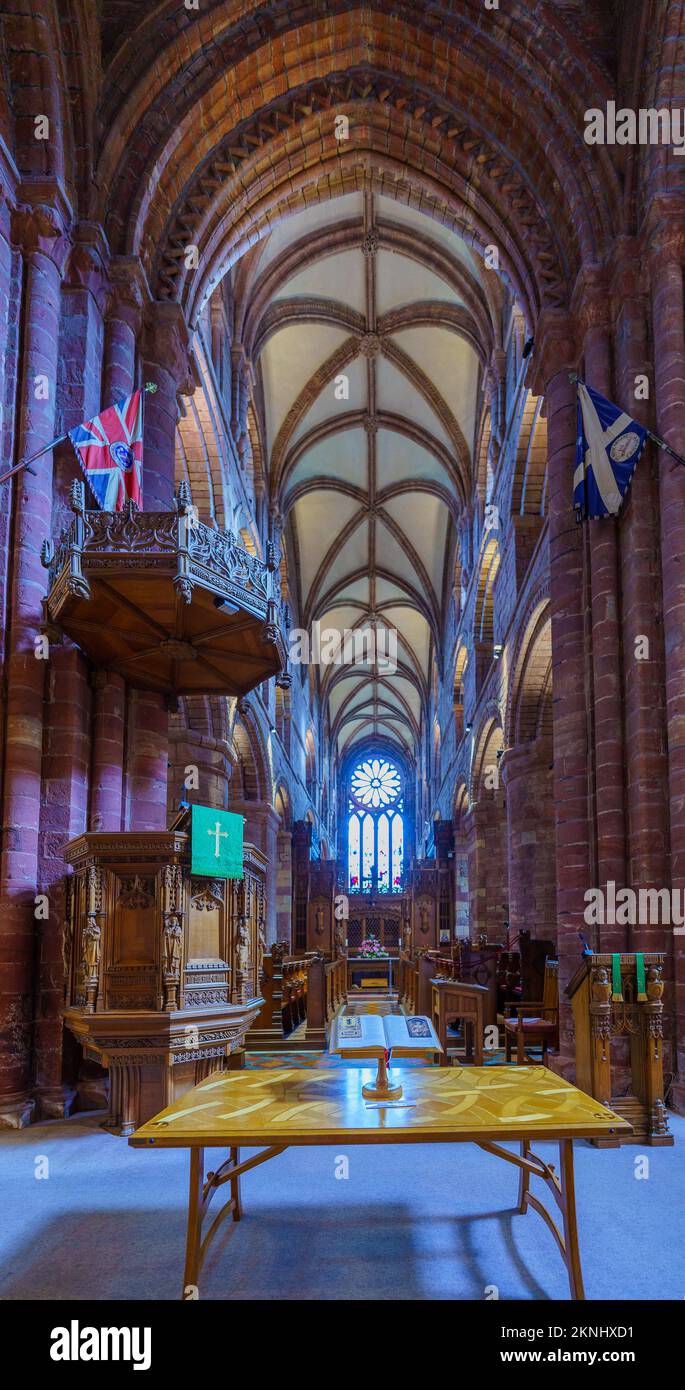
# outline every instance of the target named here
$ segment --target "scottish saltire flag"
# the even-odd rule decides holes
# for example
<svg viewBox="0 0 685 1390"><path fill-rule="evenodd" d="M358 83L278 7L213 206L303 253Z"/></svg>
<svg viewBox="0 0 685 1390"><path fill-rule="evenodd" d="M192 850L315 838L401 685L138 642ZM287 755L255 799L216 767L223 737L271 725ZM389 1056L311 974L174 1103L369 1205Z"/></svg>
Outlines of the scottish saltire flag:
<svg viewBox="0 0 685 1390"><path fill-rule="evenodd" d="M102 412L92 421L84 423L69 431L69 437L75 449L98 507L106 511L121 511L127 499L131 499L142 509L142 435L143 425L142 392L137 390L134 394Z"/></svg>
<svg viewBox="0 0 685 1390"><path fill-rule="evenodd" d="M582 382L578 381L578 427L573 492L574 507L580 519L595 518L619 512L649 432L616 406Z"/></svg>

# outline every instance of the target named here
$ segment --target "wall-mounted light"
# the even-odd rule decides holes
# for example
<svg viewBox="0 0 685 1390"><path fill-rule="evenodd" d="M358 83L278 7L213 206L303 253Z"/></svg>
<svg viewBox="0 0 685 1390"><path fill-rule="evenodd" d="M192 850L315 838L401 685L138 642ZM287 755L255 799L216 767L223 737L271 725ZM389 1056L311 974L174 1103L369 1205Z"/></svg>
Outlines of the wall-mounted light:
<svg viewBox="0 0 685 1390"><path fill-rule="evenodd" d="M239 606L226 599L219 596L214 598L214 607L226 614L239 612L240 610Z"/></svg>
<svg viewBox="0 0 685 1390"><path fill-rule="evenodd" d="M467 733L471 732L472 728L472 723L468 721L465 725L465 730Z"/></svg>
<svg viewBox="0 0 685 1390"><path fill-rule="evenodd" d="M503 648L503 644L495 644L493 648L493 655L495 660L499 660L502 654Z"/></svg>

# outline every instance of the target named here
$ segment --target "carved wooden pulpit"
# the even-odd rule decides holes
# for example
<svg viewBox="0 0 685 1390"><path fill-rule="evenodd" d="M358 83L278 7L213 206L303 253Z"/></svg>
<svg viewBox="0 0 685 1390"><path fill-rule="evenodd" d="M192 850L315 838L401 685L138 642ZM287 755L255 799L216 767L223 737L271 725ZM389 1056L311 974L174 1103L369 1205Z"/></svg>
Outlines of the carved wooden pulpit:
<svg viewBox="0 0 685 1390"><path fill-rule="evenodd" d="M630 1121L634 1133L626 1140L604 1138L592 1141L601 1147L615 1146L621 1142L671 1146L674 1137L669 1133L664 1097L663 1068L663 953L623 953L614 955L605 953L586 956L565 990L572 1004L576 1050L576 1085ZM618 1094L612 1078L611 1040L622 1038L628 1040L630 1061L630 1088L628 1094Z"/></svg>
<svg viewBox="0 0 685 1390"><path fill-rule="evenodd" d="M246 1033L263 1003L258 992L265 938L265 856L251 844L244 845L244 879L229 880L190 875L190 834L180 827L166 831L85 834L67 844L63 855L73 871L66 880L65 961L65 1022L89 1056L110 1070L109 1127L125 1135L209 1074L230 1065L229 1058L243 1048Z"/></svg>

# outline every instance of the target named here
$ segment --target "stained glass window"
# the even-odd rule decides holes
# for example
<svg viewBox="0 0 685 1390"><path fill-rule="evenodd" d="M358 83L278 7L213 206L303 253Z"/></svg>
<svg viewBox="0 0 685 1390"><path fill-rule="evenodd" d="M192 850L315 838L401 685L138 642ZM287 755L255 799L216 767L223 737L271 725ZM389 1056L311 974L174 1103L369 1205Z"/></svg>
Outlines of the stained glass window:
<svg viewBox="0 0 685 1390"><path fill-rule="evenodd" d="M350 778L348 812L348 884L351 891L378 892L384 893L401 891L404 859L403 786L402 777L396 766L388 759L371 756L355 766Z"/></svg>
<svg viewBox="0 0 685 1390"><path fill-rule="evenodd" d="M349 857L349 882L351 887L359 889L360 857L360 824L357 814L350 816L348 849Z"/></svg>
<svg viewBox="0 0 685 1390"><path fill-rule="evenodd" d="M371 815L367 814L364 818L362 836L363 840L362 853L363 864L362 877L364 889L372 887L375 855L375 848L374 821Z"/></svg>
<svg viewBox="0 0 685 1390"><path fill-rule="evenodd" d="M383 813L380 817L378 823L377 868L377 883L380 891L388 891L390 862L389 823L387 815Z"/></svg>
<svg viewBox="0 0 685 1390"><path fill-rule="evenodd" d="M392 843L391 876L393 888L401 887L402 882L403 860L404 849L403 844L404 839L403 830L403 817L398 813L393 817L392 828Z"/></svg>

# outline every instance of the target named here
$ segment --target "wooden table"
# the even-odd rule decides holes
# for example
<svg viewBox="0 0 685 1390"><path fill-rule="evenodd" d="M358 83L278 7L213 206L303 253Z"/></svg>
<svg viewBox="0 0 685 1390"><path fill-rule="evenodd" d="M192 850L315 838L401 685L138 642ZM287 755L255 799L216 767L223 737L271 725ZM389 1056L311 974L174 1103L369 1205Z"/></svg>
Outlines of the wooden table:
<svg viewBox="0 0 685 1390"><path fill-rule="evenodd" d="M432 989L432 1015L433 1023L443 1048L440 1058L440 1066L446 1066L450 1064L447 1052L448 1043L447 1026L450 1020L460 1019L463 1026L465 1055L468 1061L475 1060L476 1065L483 1066L484 1028L484 1010L488 995L488 987L454 980L436 978L431 981Z"/></svg>
<svg viewBox="0 0 685 1390"><path fill-rule="evenodd" d="M577 1229L573 1169L573 1139L630 1132L629 1123L542 1066L494 1067L462 1069L392 1069L404 1088L403 1100L390 1104L364 1101L361 1084L373 1080L374 1070L283 1069L226 1073L210 1077L136 1131L128 1142L135 1147L156 1148L177 1147L190 1149L190 1177L183 1299L196 1292L202 1263L214 1235L229 1212L236 1221L241 1217L240 1177L250 1169L282 1153L288 1147L470 1142L520 1169L518 1211L523 1214L531 1205L541 1214L555 1238L567 1268L572 1299L584 1298ZM545 1205L529 1190L532 1176L543 1179L561 1213L561 1231ZM559 1141L559 1171L530 1151L533 1139ZM213 1196L226 1183L231 1194L203 1236L203 1223ZM228 1157L205 1176L205 1148L228 1149ZM520 1154L502 1147L500 1141L520 1141ZM241 1162L240 1147L262 1149Z"/></svg>

